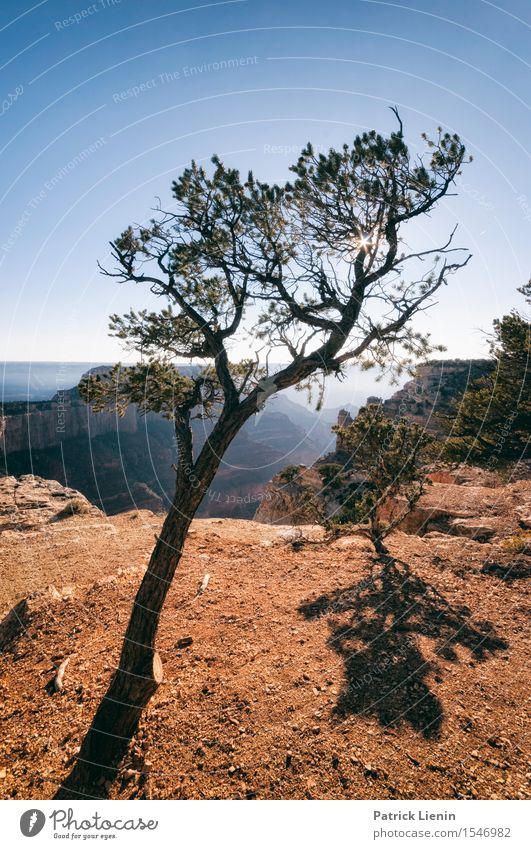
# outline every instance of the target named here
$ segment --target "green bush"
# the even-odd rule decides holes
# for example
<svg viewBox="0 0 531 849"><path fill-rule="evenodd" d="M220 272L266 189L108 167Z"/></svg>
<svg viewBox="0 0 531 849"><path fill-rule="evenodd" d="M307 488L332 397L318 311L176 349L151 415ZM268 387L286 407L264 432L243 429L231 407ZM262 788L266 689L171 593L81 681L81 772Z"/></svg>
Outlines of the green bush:
<svg viewBox="0 0 531 849"><path fill-rule="evenodd" d="M294 481L298 476L300 472L300 466L291 465L288 466L279 473L279 479L284 483L290 483Z"/></svg>

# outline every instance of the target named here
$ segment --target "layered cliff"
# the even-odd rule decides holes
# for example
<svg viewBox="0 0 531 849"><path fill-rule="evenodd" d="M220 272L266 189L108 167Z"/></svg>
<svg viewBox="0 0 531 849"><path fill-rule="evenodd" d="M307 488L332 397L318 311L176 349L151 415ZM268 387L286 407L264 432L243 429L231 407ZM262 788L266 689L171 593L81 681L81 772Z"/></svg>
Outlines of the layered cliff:
<svg viewBox="0 0 531 849"><path fill-rule="evenodd" d="M493 369L493 360L484 359L466 360L453 359L432 361L419 365L413 378L382 404L387 415L400 417L404 416L424 426L429 430L436 433L441 433L439 416L450 414L453 408L453 403L459 400L473 382Z"/></svg>
<svg viewBox="0 0 531 849"><path fill-rule="evenodd" d="M12 402L4 405L0 432L1 448L6 455L22 451L46 449L59 445L66 440L81 437L93 438L102 434L116 432L135 433L138 428L138 416L135 408L130 407L121 419L115 413L104 412L95 414L89 407L79 400L72 399L66 391L55 397L53 401L46 402L24 403Z"/></svg>
<svg viewBox="0 0 531 849"><path fill-rule="evenodd" d="M384 400L376 396L370 396L367 400L366 404L381 404L386 415L391 418L406 418L421 425L434 435L442 435L441 417L452 413L454 403L458 401L473 382L493 369L493 361L486 359L465 360L454 359L450 360L433 360L417 366L414 376L389 398ZM348 411L341 410L338 419L338 425L344 427L353 421ZM339 436L336 442L336 452L344 453L344 447Z"/></svg>
<svg viewBox="0 0 531 849"><path fill-rule="evenodd" d="M22 531L40 529L53 522L74 516L88 516L101 519L102 513L79 492L74 489L63 486L55 480L46 480L37 476L26 475L19 478L8 476L0 478L0 534L11 530Z"/></svg>

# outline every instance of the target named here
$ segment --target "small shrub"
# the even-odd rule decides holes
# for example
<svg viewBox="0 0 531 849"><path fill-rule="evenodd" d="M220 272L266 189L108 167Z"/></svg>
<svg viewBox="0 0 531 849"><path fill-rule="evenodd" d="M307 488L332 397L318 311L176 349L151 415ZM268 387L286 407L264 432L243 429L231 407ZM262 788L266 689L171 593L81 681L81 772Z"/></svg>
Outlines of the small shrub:
<svg viewBox="0 0 531 849"><path fill-rule="evenodd" d="M72 513L81 515L89 513L91 510L91 505L84 499L77 497L72 499L69 505Z"/></svg>
<svg viewBox="0 0 531 849"><path fill-rule="evenodd" d="M502 544L503 548L515 553L531 554L531 531L528 530L524 530L519 532L511 537L504 540Z"/></svg>
<svg viewBox="0 0 531 849"><path fill-rule="evenodd" d="M294 481L298 476L300 471L300 467L295 465L288 466L279 473L280 480L284 483L290 483Z"/></svg>

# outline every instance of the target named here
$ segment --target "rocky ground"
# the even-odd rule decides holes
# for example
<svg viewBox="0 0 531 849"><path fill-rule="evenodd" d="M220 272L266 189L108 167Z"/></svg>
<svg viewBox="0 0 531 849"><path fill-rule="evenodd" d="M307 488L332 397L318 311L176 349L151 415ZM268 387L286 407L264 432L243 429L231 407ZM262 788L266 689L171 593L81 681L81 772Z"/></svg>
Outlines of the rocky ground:
<svg viewBox="0 0 531 849"><path fill-rule="evenodd" d="M240 520L207 519L194 522L177 577L169 595L158 641L166 678L152 701L116 782L101 793L120 798L525 798L529 793L526 730L526 680L529 558L520 549L529 511L529 482L491 487L447 480L434 483L421 509L446 510L444 521L424 534L396 532L388 544L396 560L385 567L375 560L364 537L355 534L328 545L315 544L322 532L317 528L287 528ZM83 734L112 674L131 603L162 519L146 510L107 518L56 484L27 479L0 487L0 566L2 578L1 673L0 794L2 798L50 798L69 769ZM68 657L63 692L53 693L47 686L58 665ZM204 593L196 598L196 590L207 572L211 577ZM466 532L450 523L469 519ZM479 534L469 529L474 524L487 530ZM302 546L299 534L314 540Z"/></svg>

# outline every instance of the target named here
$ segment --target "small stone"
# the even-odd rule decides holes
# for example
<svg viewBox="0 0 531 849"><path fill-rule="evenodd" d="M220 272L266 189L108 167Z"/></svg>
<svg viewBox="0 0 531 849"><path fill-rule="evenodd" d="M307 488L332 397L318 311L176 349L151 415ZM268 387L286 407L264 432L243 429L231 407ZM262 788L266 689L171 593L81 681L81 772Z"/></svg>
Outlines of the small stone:
<svg viewBox="0 0 531 849"><path fill-rule="evenodd" d="M132 769L128 769L124 771L123 776L125 779L129 780L138 777L138 774L136 770Z"/></svg>
<svg viewBox="0 0 531 849"><path fill-rule="evenodd" d="M193 642L193 638L190 636L186 636L181 638L176 642L175 647L179 649L184 648L190 646Z"/></svg>
<svg viewBox="0 0 531 849"><path fill-rule="evenodd" d="M369 763L365 764L364 765L364 773L366 777L370 777L375 779L379 778L379 774L377 770Z"/></svg>

